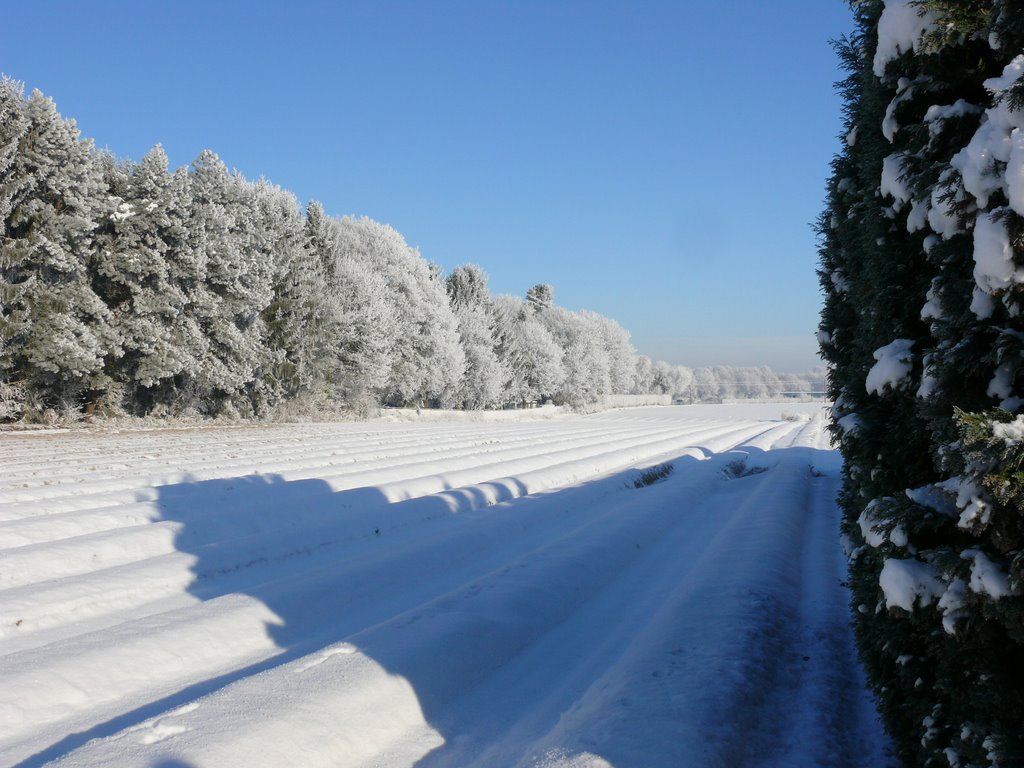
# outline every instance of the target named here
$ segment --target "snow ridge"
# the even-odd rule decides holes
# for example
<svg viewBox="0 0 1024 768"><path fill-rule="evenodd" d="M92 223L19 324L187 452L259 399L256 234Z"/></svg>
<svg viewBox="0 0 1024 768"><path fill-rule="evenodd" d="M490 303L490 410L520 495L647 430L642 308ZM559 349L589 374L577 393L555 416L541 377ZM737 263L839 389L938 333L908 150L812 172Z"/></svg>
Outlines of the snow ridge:
<svg viewBox="0 0 1024 768"><path fill-rule="evenodd" d="M79 766L227 766L289 764L301 753L304 766L397 766L699 764L711 749L720 761L771 758L791 766L824 754L860 756L865 744L884 745L856 664L838 577L845 561L833 534L838 467L818 406L803 406L808 418L794 420L787 406L664 407L560 418L541 423L317 425L103 435L0 435L0 456L12 470L0 480L0 617L0 763ZM675 469L660 482L636 489L636 469L669 462ZM794 697L785 727L766 715ZM751 470L726 478L725 468L740 464Z"/></svg>

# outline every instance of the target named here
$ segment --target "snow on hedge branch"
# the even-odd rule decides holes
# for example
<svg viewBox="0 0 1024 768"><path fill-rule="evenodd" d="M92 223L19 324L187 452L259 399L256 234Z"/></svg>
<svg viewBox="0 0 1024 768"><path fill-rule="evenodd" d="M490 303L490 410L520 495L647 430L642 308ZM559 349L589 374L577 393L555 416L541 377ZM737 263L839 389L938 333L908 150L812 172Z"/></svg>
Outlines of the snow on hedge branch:
<svg viewBox="0 0 1024 768"><path fill-rule="evenodd" d="M878 22L877 35L877 48L873 59L872 70L876 76L883 77L886 73L886 66L900 54L918 51L924 34L935 25L936 15L907 0L885 0L884 8Z"/></svg>
<svg viewBox="0 0 1024 768"><path fill-rule="evenodd" d="M913 356L910 351L914 344L914 340L906 339L898 339L876 350L873 355L876 362L869 371L865 383L867 392L881 395L887 387L894 389L901 387L905 382L912 368Z"/></svg>
<svg viewBox="0 0 1024 768"><path fill-rule="evenodd" d="M945 591L943 584L937 577L934 570L929 564L912 559L885 559L879 578L879 584L883 592L887 607L899 607L911 613L917 605L924 607L937 600Z"/></svg>

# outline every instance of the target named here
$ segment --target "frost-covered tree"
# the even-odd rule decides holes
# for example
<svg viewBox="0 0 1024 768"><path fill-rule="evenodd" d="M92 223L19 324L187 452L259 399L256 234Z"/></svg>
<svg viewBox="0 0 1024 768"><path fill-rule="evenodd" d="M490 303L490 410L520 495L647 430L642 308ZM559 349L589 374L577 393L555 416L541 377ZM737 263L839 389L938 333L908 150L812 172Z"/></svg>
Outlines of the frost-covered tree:
<svg viewBox="0 0 1024 768"><path fill-rule="evenodd" d="M630 334L614 320L594 313L583 312L599 338L599 342L608 360L609 394L628 394L633 386L636 367L636 352L630 340Z"/></svg>
<svg viewBox="0 0 1024 768"><path fill-rule="evenodd" d="M15 203L24 193L24 189L29 183L29 176L24 171L17 173L19 157L24 148L24 143L31 127L24 103L23 86L10 78L4 77L0 80L0 220L5 228L4 233Z"/></svg>
<svg viewBox="0 0 1024 768"><path fill-rule="evenodd" d="M643 355L638 355L635 360L632 386L629 391L632 394L649 394L654 392L654 374L653 363L650 357Z"/></svg>
<svg viewBox="0 0 1024 768"><path fill-rule="evenodd" d="M92 268L95 288L111 311L111 325L120 339L122 356L106 361L107 372L125 388L124 405L144 412L159 404L174 403L175 379L200 365L206 344L195 317L189 312L191 286L200 278L185 252L188 211L188 187L186 174L171 175L165 151L158 144L137 163L118 164L110 155L100 158L105 180L105 194L94 242Z"/></svg>
<svg viewBox="0 0 1024 768"><path fill-rule="evenodd" d="M506 380L502 389L505 403L516 404L542 400L551 396L558 390L566 375L562 363L563 351L547 329L519 299L509 296L497 296L492 299L491 305L496 320L495 324L498 342L497 353L506 375Z"/></svg>
<svg viewBox="0 0 1024 768"><path fill-rule="evenodd" d="M16 382L40 406L73 405L107 388L110 381L104 370L104 358L119 354L118 338L111 328L109 311L93 288L89 271L89 256L103 182L89 142L81 139L74 122L60 117L53 102L36 90L24 101L20 86L9 80L0 81L0 109L5 117L0 128L3 175L0 179L0 209L4 213L0 257L0 337L4 341L0 357L0 378L6 383Z"/></svg>
<svg viewBox="0 0 1024 768"><path fill-rule="evenodd" d="M543 283L532 286L527 292L526 296L527 304L533 312L539 312L544 310L553 306L553 287L548 284Z"/></svg>
<svg viewBox="0 0 1024 768"><path fill-rule="evenodd" d="M326 215L320 202L312 201L307 206L303 232L303 248L284 277L285 282L280 293L284 296L287 333L295 335L294 341L288 345L284 365L294 367L283 375L292 381L297 394L307 389L312 396L343 401L356 391L366 393L383 382L382 372L387 369L386 346L359 342L348 335L357 333L356 326L370 328L387 313L383 306L383 287L375 290L358 279L361 274L338 250L338 223ZM378 359L361 363L356 360L364 349L368 357L376 355ZM374 308L369 308L369 296L382 294ZM355 279L348 278L350 268Z"/></svg>
<svg viewBox="0 0 1024 768"><path fill-rule="evenodd" d="M266 330L268 365L264 371L264 386L267 398L290 397L311 392L316 386L316 360L322 340L322 306L325 283L323 264L309 237L308 224L294 195L262 179L252 189L257 221L255 251L272 265L273 292L271 301L263 313Z"/></svg>
<svg viewBox="0 0 1024 768"><path fill-rule="evenodd" d="M10 216L16 203L23 194L23 188L31 181L27 173L16 173L21 149L30 126L25 110L22 85L5 77L0 82L0 270L7 270L6 242ZM6 308L0 312L0 420L10 420L21 416L25 405L25 384L16 366L9 344L19 323ZM18 278L5 272L0 272L0 306L12 305L23 289L17 286Z"/></svg>
<svg viewBox="0 0 1024 768"><path fill-rule="evenodd" d="M402 325L394 310L387 281L383 275L369 268L359 255L345 248L345 237L338 237L335 261L329 272L329 287L324 307L327 319L323 365L325 380L332 395L343 403L356 406L380 399L380 393L390 389L389 377L394 367L395 341Z"/></svg>
<svg viewBox="0 0 1024 768"><path fill-rule="evenodd" d="M673 370L673 375L672 380L674 385L670 393L688 399L695 399L695 378L693 369L683 366L675 366Z"/></svg>
<svg viewBox="0 0 1024 768"><path fill-rule="evenodd" d="M1018 414L1022 409L1024 274L1024 111L1024 9L1003 0L956 3L945 0L865 0L853 3L858 31L837 47L850 76L840 85L845 101L844 141L828 187L828 207L820 221L822 286L826 296L819 333L822 352L830 364L829 389L835 400L833 428L844 455L844 531L849 540L856 627L862 655L885 719L903 757L912 764L1011 765L1024 762L1024 571Z"/></svg>
<svg viewBox="0 0 1024 768"><path fill-rule="evenodd" d="M657 361L652 365L651 382L651 392L657 394L676 394L675 370L673 366L664 361Z"/></svg>
<svg viewBox="0 0 1024 768"><path fill-rule="evenodd" d="M361 409L369 403L455 405L470 409L554 399L580 406L611 393L676 392L689 386L689 370L638 359L626 331L611 319L589 312L571 312L554 306L552 286L537 283L524 301L488 295L486 275L477 267L459 267L445 281L440 266L427 262L391 228L366 219L332 219L314 202L302 213L293 195L263 180L251 183L206 150L188 167L173 171L159 145L135 163L96 152L40 93L25 99L20 85L6 78L0 85L0 207L3 225L0 258L0 419L6 420L54 406L80 406L103 399L135 413L262 414L280 399L301 397L315 406L337 404Z"/></svg>
<svg viewBox="0 0 1024 768"><path fill-rule="evenodd" d="M610 364L609 356L604 345L601 318L593 313L574 313L559 307L550 307L536 315L549 332L562 351L562 366L564 374L555 397L557 402L577 407L597 402L601 397L611 393Z"/></svg>
<svg viewBox="0 0 1024 768"><path fill-rule="evenodd" d="M494 318L488 299L487 274L474 264L455 268L447 279L446 285L452 308L457 320L459 334L466 361L465 372L457 388L456 400L460 407L472 410L496 406L500 403L505 374L497 357Z"/></svg>
<svg viewBox="0 0 1024 768"><path fill-rule="evenodd" d="M206 407L213 410L261 407L263 396L260 386L264 373L274 362L265 344L266 331L263 314L272 301L274 264L260 235L262 222L258 219L253 188L239 174L230 172L217 155L206 150L193 162L190 189L191 206L187 245L200 268L204 279L194 287L193 304L207 343L206 354L193 374Z"/></svg>
<svg viewBox="0 0 1024 768"><path fill-rule="evenodd" d="M706 367L692 369L691 378L692 397L699 401L710 402L719 400L721 396L719 383L711 369Z"/></svg>
<svg viewBox="0 0 1024 768"><path fill-rule="evenodd" d="M446 287L451 304L455 308L466 306L485 306L489 298L486 273L479 266L470 264L455 268L446 280Z"/></svg>
<svg viewBox="0 0 1024 768"><path fill-rule="evenodd" d="M380 275L384 282L390 322L377 332L387 337L390 365L381 395L387 403L404 404L424 401L451 402L465 369L465 356L459 342L456 318L452 312L444 285L434 274L425 260L392 228L368 219L343 218L338 224L337 247L343 261L353 268Z"/></svg>

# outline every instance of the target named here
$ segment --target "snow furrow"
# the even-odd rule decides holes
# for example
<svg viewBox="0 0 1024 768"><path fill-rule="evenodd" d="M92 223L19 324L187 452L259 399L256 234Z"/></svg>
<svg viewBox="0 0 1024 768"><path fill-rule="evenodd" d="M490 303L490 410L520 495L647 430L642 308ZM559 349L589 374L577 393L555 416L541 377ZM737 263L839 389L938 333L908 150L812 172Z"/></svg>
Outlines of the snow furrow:
<svg viewBox="0 0 1024 768"><path fill-rule="evenodd" d="M469 485L475 474L457 473L431 480L436 487L421 484L383 486L361 496L361 503L336 501L322 490L307 492L286 491L256 480L254 489L270 496L269 505L302 501L304 513L286 530L278 526L239 537L245 523L228 515L219 535L211 536L209 523L202 528L203 539L188 541L188 519L118 530L116 536L93 535L54 544L20 548L8 554L3 572L15 587L53 579L74 580L68 577L81 576L71 587L63 587L64 604L75 606L78 617L87 617L121 605L117 599L119 586L129 606L140 592L139 585L144 569L126 582L123 565L152 558L171 557L177 550L202 548L202 577L230 572L253 562L269 562L385 532L437 515L436 508L396 504L381 514L390 497L403 493L407 499L443 493L445 514L453 514L593 477L608 472L684 453L691 440L669 438L595 454L580 449L566 455L561 463L551 463L551 455L498 465L504 471L514 471L514 475L493 480L489 472L486 484ZM38 598L32 589L0 591L0 611L21 617L18 626L0 626L0 635L24 634L53 624L53 620L30 609ZM729 447L765 427L757 425L702 434L702 442L718 451ZM167 576L159 569L148 575L159 587L168 581L179 584L187 558L179 557L175 575ZM338 510L357 508L339 519ZM57 552L58 557L39 557L39 553ZM242 513L253 513L252 505L245 504ZM145 556L139 553L148 544L152 549ZM161 594L165 589L155 588L152 594ZM100 578L87 578L97 572Z"/></svg>
<svg viewBox="0 0 1024 768"><path fill-rule="evenodd" d="M126 477L111 481L91 483L88 494L71 488L21 490L19 499L0 504L0 520L16 521L23 518L69 511L86 511L111 505L153 499L155 487L234 477L231 466L223 466L215 462L191 462L187 471L178 469L168 473L147 477ZM343 463L352 467L328 469L324 465L306 461L293 464L280 462L274 453L272 460L276 473L290 480L317 478L337 483L337 488L352 487L339 481L355 475L361 478L372 472L390 474L398 470L415 471L421 466L443 461L446 467L481 463L481 454L496 459L512 455L530 455L538 450L537 435L529 435L521 440L504 441L487 451L480 451L480 445L457 443L436 450L432 447L422 447L418 450L389 452L374 448L371 456L361 455ZM620 429L609 434L608 430L595 431L588 434L569 433L539 443L548 448L593 444L597 442L614 443L616 439L652 434L651 429L635 428L627 430ZM245 475L257 473L270 457L264 454L258 462L247 462ZM672 430L682 434L701 431L717 425L704 425Z"/></svg>
<svg viewBox="0 0 1024 768"><path fill-rule="evenodd" d="M546 542L531 537L524 548L513 548L503 536L498 551L503 557L487 562L490 569L453 583L443 578L437 581L449 589L426 600L412 602L404 611L390 604L392 617L353 634L343 619L335 636L360 652L338 653L322 664L321 674L304 680L300 697L286 681L310 661L281 665L254 678L246 677L199 704L195 717L218 720L215 709L232 711L251 698L254 685L285 692L263 705L277 717L299 720L312 701L343 699L339 706L351 708L344 698L364 700L364 707L370 706L360 685L342 695L331 693L339 676L347 680L358 674L347 667L365 668L367 655L379 664L371 686L382 686L392 674L387 669L415 670L420 706L437 709L460 695L546 630L564 620L574 609L611 580L647 546L656 541L673 516L662 510L634 506L635 491L619 487L615 504L608 504L598 513L576 518L577 526ZM682 481L698 496L720 483L718 463L690 458ZM238 746L233 739L251 742L266 739L262 728L236 728L220 735L220 754L231 754ZM283 595L267 589L260 595L268 605L305 604L293 591ZM398 703L388 696L380 701L376 719L384 718ZM533 506L548 509L560 502L554 497L534 497ZM333 751L308 765L331 765L338 756ZM319 616L290 616L290 623L324 620ZM346 608L334 615L350 616L358 610L348 597ZM301 590L309 581L296 579L284 586ZM304 759L316 758L316 746L311 744ZM573 495L594 498L586 486ZM296 634L310 634L310 627L292 627ZM122 701L127 694L122 690L111 697ZM374 604L378 598L371 592L364 600ZM267 678L285 678L280 684Z"/></svg>
<svg viewBox="0 0 1024 768"><path fill-rule="evenodd" d="M289 516L271 515L258 516L252 513L280 503L273 492L273 483L304 478L275 475L269 479L236 478L218 488L220 513L217 522L221 537L236 539L240 531L253 534L316 524L323 516L334 518L340 511L435 493L453 487L483 482L502 472L524 473L546 466L607 455L599 451L610 444L617 447L609 454L651 446L660 451L665 443L691 445L687 432L659 440L662 435L673 434L672 429L658 432L622 434L581 447L574 441L553 444L554 449L539 454L537 445L506 452L500 457L472 455L455 457L444 463L436 459L405 466L416 473L392 481L394 468L327 476L321 479L336 490L353 489L353 481L374 491L336 499L333 505L308 505L290 512ZM178 545L177 536L187 519L162 520L158 518L144 524L107 529L6 549L0 560L0 595L3 589L118 565L171 552ZM731 435L735 427L697 432L693 440L715 441L720 435ZM182 504L181 494L187 495L202 486L198 480L179 485L174 498ZM323 493L320 482L307 485L309 494ZM233 519L229 510L239 509L247 520ZM291 492L289 500L293 505L304 500ZM137 519L145 513L142 509L127 519ZM157 513L166 518L157 502ZM109 515L99 519L108 522Z"/></svg>
<svg viewBox="0 0 1024 768"><path fill-rule="evenodd" d="M0 526L0 763L23 766L311 766L472 766L885 765L884 743L862 683L848 631L833 499L839 474L819 407L649 408L529 423L318 425L99 435L0 437L0 461L16 460L16 472L0 480ZM638 468L669 466L642 481Z"/></svg>
<svg viewBox="0 0 1024 768"><path fill-rule="evenodd" d="M276 440L267 437L254 441L221 444L216 451L206 444L196 444L195 448L202 451L203 459L192 464L193 471L209 466L230 470L251 465L271 449L280 466L290 466L294 459L301 466L311 466L310 459L322 461L325 466L331 458L339 460L363 459L377 452L393 457L424 452L426 437L430 451L444 450L449 445L485 446L496 441L492 432L409 434L390 436L386 432L353 437L343 434L292 436L293 430L282 427ZM9 469L20 463L24 468L20 474L13 471L5 475L2 485L11 488L33 488L50 487L52 492L59 491L62 484L124 479L124 469L130 467L134 474L151 475L150 467L162 472L175 458L174 454L159 458L148 453L140 456L124 453L111 456L101 441L90 450L104 451L97 456L75 462L62 463L62 475L47 471L42 476L38 458L25 462L8 462ZM534 427L514 431L501 442L528 440L543 434L545 430ZM571 432L580 436L600 433L597 427L578 427Z"/></svg>

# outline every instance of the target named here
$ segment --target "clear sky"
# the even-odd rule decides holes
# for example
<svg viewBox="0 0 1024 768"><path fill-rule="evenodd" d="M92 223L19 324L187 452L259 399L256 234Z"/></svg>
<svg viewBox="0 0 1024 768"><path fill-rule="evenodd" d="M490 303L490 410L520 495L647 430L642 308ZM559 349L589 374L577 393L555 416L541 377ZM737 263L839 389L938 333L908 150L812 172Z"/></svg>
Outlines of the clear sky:
<svg viewBox="0 0 1024 768"><path fill-rule="evenodd" d="M61 113L77 120L82 133L121 156L137 159L155 143L162 143L175 166L187 164L205 147L252 179L262 175L306 200L319 199L329 213L365 215L392 225L427 258L447 268L476 262L490 274L492 292L522 295L535 282L552 283L557 304L612 316L631 332L638 351L678 364L768 364L779 370L802 370L819 364L814 337L819 306L813 222L821 209L830 158L839 146L839 102L832 85L841 76L828 41L850 31L850 13L842 0L670 0L659 2L433 0L342 2L206 0L0 0L0 70L54 98Z"/></svg>

